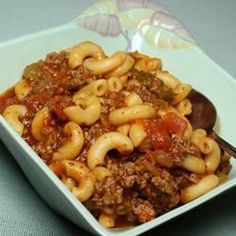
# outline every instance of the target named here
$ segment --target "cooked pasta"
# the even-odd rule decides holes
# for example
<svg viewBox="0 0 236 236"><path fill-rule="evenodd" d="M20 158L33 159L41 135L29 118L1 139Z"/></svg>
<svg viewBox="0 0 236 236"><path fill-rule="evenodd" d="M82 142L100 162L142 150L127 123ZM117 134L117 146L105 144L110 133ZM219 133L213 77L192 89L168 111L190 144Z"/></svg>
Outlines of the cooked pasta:
<svg viewBox="0 0 236 236"><path fill-rule="evenodd" d="M184 84L172 74L162 68L162 62L160 58L152 58L136 51L129 53L122 51L116 52L110 56L106 54L102 47L90 41L86 41L73 46L70 50L50 53L45 59L27 66L23 73L21 80L11 89L0 96L0 112L12 127L23 138L58 177L78 200L84 204L104 227L123 227L119 222L125 222L132 226L149 221L168 211L193 200L208 192L226 179L230 169L230 158L223 153L218 144L202 129L193 130L187 116L192 113L192 105L188 97L192 85Z"/></svg>

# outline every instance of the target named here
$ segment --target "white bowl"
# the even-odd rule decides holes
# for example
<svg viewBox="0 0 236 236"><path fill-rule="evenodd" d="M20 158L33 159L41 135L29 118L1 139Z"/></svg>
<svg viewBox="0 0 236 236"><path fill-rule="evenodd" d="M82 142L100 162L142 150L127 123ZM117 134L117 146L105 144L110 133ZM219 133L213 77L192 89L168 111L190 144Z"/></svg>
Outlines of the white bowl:
<svg viewBox="0 0 236 236"><path fill-rule="evenodd" d="M136 8L135 1L132 6L120 6L119 12L111 7L114 1L99 1L95 5L88 9L77 19L67 24L6 42L0 44L0 79L0 94L8 88L14 85L19 79L25 66L40 59L44 58L47 53L64 49L84 40L94 41L101 45L108 54L122 49L139 50L146 54L161 58L165 69L170 71L178 77L183 82L192 84L194 88L202 92L210 98L216 106L219 116L221 127L220 135L231 143L236 145L236 129L234 124L236 112L231 102L236 101L236 81L205 54L193 41L190 34L173 18L166 14L160 6L154 5ZM113 236L128 236L140 234L169 220L197 206L236 185L236 160L231 160L232 168L228 180L203 196L189 203L175 209L151 221L129 229L112 230L103 228L92 215L67 189L62 183L48 168L40 158L30 147L8 124L0 115L0 137L14 157L35 189L46 202L56 211L84 229L94 234ZM163 21L168 25L172 24L173 32L163 28Z"/></svg>

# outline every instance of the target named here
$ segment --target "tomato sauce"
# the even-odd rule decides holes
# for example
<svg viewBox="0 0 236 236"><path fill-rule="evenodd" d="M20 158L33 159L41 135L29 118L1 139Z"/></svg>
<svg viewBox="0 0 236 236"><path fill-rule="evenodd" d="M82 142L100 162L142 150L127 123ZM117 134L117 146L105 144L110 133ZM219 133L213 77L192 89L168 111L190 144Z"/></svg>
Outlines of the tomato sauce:
<svg viewBox="0 0 236 236"><path fill-rule="evenodd" d="M199 148L188 139L184 135L188 125L187 121L175 112L170 112L161 117L157 115L153 118L142 120L129 120L128 126L136 122L142 124L147 134L138 147L134 147L133 152L124 155L116 150L109 150L104 157L103 167L108 169L111 174L107 178L95 182L93 195L85 203L87 208L97 217L104 209L121 212L122 217L117 214L116 227L127 227L148 221L176 207L180 204L179 194L181 186L192 183L194 178L189 177L191 173L182 169L181 165L184 158L189 155L201 157ZM61 180L71 177L66 171L63 161L53 160L53 154L68 141L68 136L63 132L66 124L70 121L64 112L65 108L76 104L72 100L74 94L82 88L97 79L103 78L103 75L96 75L82 66L70 70L68 65L68 53L50 53L45 59L27 66L23 73L22 78L28 82L31 89L23 99L18 100L13 87L0 96L0 113L3 113L5 108L10 105L17 104L26 106L27 114L18 118L24 127L22 137ZM83 134L83 145L78 155L71 161L87 163L88 152L91 146L101 135L111 132L118 132L117 127L110 122L109 115L113 110L125 106L125 97L133 91L139 96L143 103L150 104L156 111L168 108L173 93L154 74L135 70L130 70L128 77L128 82L122 85L123 89L118 92L107 91L103 96L98 97L101 104L100 117L90 125L80 124ZM44 107L49 111L40 126L40 135L44 138L38 138L32 131L32 123L36 114ZM74 179L76 189L80 184L80 180ZM127 136L132 140L128 132Z"/></svg>

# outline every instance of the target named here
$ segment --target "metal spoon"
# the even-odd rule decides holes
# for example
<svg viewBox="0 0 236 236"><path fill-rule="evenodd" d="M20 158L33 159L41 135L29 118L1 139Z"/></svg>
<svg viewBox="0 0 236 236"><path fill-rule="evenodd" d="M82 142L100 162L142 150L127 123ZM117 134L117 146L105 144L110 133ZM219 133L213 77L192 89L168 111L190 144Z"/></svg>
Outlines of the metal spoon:
<svg viewBox="0 0 236 236"><path fill-rule="evenodd" d="M198 128L202 128L206 130L208 134L210 134L216 141L224 151L233 157L236 158L236 148L230 144L222 138L216 133L217 127L217 112L215 107L211 101L205 96L199 92L193 89L187 98L191 101L192 105L192 112L189 116L188 118L193 128L194 129Z"/></svg>

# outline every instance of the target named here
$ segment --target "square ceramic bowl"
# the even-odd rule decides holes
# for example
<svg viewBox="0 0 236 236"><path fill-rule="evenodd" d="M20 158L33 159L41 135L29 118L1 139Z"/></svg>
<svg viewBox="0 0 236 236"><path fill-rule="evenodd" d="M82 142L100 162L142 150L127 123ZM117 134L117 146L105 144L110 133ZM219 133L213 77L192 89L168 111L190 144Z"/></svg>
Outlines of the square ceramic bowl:
<svg viewBox="0 0 236 236"><path fill-rule="evenodd" d="M182 81L191 84L210 98L216 106L219 116L221 126L220 135L236 146L235 124L236 110L232 109L232 101L236 101L236 81L211 60L201 49L197 47L188 31L174 18L169 15L160 5L150 2L144 5L135 1L129 1L125 4L120 1L107 1L98 1L75 20L67 24L41 32L26 36L0 44L0 94L19 80L25 66L45 57L47 53L67 48L84 40L94 41L101 45L108 54L118 50L138 50L149 55L162 58L164 69L171 71ZM138 235L171 219L205 202L236 185L236 160L232 160L232 168L228 180L203 196L189 203L175 209L149 222L132 228L113 230L103 228L84 206L72 195L62 183L49 169L40 158L30 147L8 124L0 115L0 137L14 157L35 189L51 208L70 220L80 227L94 234L112 236L124 236Z"/></svg>

